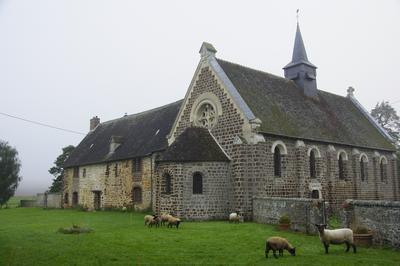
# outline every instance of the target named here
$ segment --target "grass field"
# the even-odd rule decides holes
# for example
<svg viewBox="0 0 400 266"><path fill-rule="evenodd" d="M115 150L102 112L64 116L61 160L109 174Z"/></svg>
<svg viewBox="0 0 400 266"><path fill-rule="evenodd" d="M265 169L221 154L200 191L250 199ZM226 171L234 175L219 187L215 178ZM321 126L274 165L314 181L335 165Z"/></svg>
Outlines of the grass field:
<svg viewBox="0 0 400 266"><path fill-rule="evenodd" d="M32 200L36 199L36 196L13 196L15 197L11 197L7 203L7 205L4 205L3 208L7 207L10 208L15 208L19 206L20 202L20 200Z"/></svg>
<svg viewBox="0 0 400 266"><path fill-rule="evenodd" d="M276 231L273 226L252 223L236 224L230 224L224 221L206 222L183 222L180 229L158 228L146 228L143 224L143 214L137 213L107 212L85 212L73 210L45 210L37 208L12 208L0 210L0 265L97 265L188 264L210 265L208 264L276 265L400 265L400 252L389 249L371 248L359 248L357 254L344 252L344 246L334 246L330 248L330 253L326 256L317 236L310 236L298 233ZM277 259L273 258L265 259L264 254L264 242L267 236L280 235L289 239L297 248L297 254L294 258L285 251L284 257ZM77 235L67 235L56 232L59 227L69 227L73 224L91 227L95 232Z"/></svg>

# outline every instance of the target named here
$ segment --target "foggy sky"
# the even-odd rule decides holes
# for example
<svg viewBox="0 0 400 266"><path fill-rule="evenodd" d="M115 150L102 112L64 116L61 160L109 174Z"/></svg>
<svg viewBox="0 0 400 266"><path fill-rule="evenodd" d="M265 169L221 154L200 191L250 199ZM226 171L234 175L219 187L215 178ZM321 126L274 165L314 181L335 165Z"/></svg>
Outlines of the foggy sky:
<svg viewBox="0 0 400 266"><path fill-rule="evenodd" d="M398 113L400 105L400 1L196 1L137 1L31 0L9 1L0 0L0 112L6 113L68 129L87 133L89 129L89 119L96 114L105 121L163 105L183 98L200 58L198 51L203 41L211 42L218 50L217 57L278 75L283 76L282 67L291 61L296 26L296 9L300 8L300 25L309 60L317 66L317 84L320 89L344 96L348 86L354 86L356 98L369 110L379 101L386 100L392 102ZM52 177L47 171L61 152L61 148L70 144L77 145L84 136L30 124L0 115L0 138L17 148L22 165L23 180L17 194L26 195L45 191L51 183Z"/></svg>

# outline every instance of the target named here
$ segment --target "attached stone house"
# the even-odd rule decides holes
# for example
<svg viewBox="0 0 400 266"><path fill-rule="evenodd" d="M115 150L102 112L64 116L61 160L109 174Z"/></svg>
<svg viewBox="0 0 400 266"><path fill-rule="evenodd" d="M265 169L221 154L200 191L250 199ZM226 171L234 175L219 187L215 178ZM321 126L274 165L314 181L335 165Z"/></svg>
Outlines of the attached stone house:
<svg viewBox="0 0 400 266"><path fill-rule="evenodd" d="M134 204L138 208L150 207L156 212L171 212L182 217L192 219L213 219L224 218L230 211L241 211L248 219L252 217L253 198L263 196L315 198L322 198L329 202L332 209L338 208L345 199L373 199L400 200L400 184L397 174L395 150L390 137L370 116L354 96L354 89L349 88L347 98L317 89L316 67L308 60L299 27L296 35L292 61L284 67L285 78L215 58L216 50L211 44L203 43L200 50L201 58L191 83L183 100L163 107L92 126L91 131L78 146L65 163L64 196L67 204L81 204L91 208L121 207Z"/></svg>

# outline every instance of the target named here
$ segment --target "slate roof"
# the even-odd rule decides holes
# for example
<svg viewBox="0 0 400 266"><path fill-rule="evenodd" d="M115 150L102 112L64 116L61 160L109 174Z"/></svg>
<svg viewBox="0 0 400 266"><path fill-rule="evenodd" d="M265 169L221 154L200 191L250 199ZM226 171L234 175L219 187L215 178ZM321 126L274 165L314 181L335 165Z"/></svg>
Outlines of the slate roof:
<svg viewBox="0 0 400 266"><path fill-rule="evenodd" d="M318 100L306 97L293 81L267 73L222 60L217 58L219 64L244 100L257 118L261 119L262 123L260 131L265 133L312 140L388 150L395 150L394 146L376 129L352 102L349 98L344 97L318 90Z"/></svg>
<svg viewBox="0 0 400 266"><path fill-rule="evenodd" d="M64 167L92 164L101 162L119 160L143 156L158 151L166 149L167 145L167 139L166 137L169 133L182 103L182 100L161 107L144 112L127 116L99 124L94 131L88 133L65 162ZM121 145L116 149L114 153L110 154L110 142L112 137L117 141L122 141Z"/></svg>
<svg viewBox="0 0 400 266"><path fill-rule="evenodd" d="M197 127L191 127L186 129L183 133L179 135L176 139L161 156L160 161L188 162L207 161L217 161L221 162L230 160L218 144L211 134L208 129Z"/></svg>

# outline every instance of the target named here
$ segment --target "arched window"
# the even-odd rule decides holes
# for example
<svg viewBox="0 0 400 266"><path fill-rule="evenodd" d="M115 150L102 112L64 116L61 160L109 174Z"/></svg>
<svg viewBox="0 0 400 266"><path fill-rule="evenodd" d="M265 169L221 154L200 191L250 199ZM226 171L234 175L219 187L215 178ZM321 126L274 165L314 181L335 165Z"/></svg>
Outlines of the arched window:
<svg viewBox="0 0 400 266"><path fill-rule="evenodd" d="M281 166L282 168L282 161L281 152L278 146L276 146L274 150L274 176L279 177L283 176L282 175Z"/></svg>
<svg viewBox="0 0 400 266"><path fill-rule="evenodd" d="M203 192L203 177L201 173L199 172L197 172L193 174L193 194L202 194Z"/></svg>
<svg viewBox="0 0 400 266"><path fill-rule="evenodd" d="M312 190L311 194L311 198L314 199L319 199L320 198L319 193L319 191L317 190Z"/></svg>
<svg viewBox="0 0 400 266"><path fill-rule="evenodd" d="M312 178L316 178L316 165L315 154L314 150L311 150L310 153L309 160L310 166L309 164L310 170L310 177Z"/></svg>
<svg viewBox="0 0 400 266"><path fill-rule="evenodd" d="M340 152L338 161L339 173L339 179L345 179L344 162L344 155L345 154L341 153Z"/></svg>
<svg viewBox="0 0 400 266"><path fill-rule="evenodd" d="M366 181L367 179L367 166L368 162L366 157L365 156L361 156L360 161L360 173L361 181Z"/></svg>
<svg viewBox="0 0 400 266"><path fill-rule="evenodd" d="M133 203L138 204L142 203L142 189L139 187L134 187L133 190Z"/></svg>
<svg viewBox="0 0 400 266"><path fill-rule="evenodd" d="M170 174L169 173L165 173L163 176L164 182L163 181L164 189L164 193L167 194L171 194L172 192L172 179Z"/></svg>
<svg viewBox="0 0 400 266"><path fill-rule="evenodd" d="M387 162L385 157L381 157L380 162L380 170L381 182L386 182L387 180L387 172L386 165L387 167Z"/></svg>

